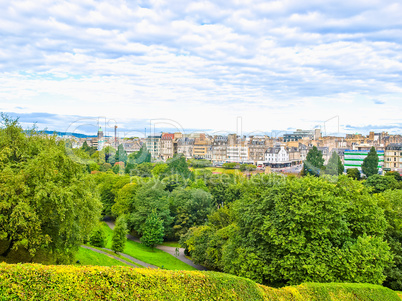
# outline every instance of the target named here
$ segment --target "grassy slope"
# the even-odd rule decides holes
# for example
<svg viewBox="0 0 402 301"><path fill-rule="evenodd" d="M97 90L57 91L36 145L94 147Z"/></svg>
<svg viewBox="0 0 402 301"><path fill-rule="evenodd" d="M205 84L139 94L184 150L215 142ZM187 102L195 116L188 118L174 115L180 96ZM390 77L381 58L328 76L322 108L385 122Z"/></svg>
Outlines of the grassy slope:
<svg viewBox="0 0 402 301"><path fill-rule="evenodd" d="M47 266L35 264L28 264L10 265L2 263L0 267L0 300L121 300L248 300L252 301L265 300L292 300L296 301L313 300L336 300L343 301L374 300L401 301L396 292L380 286L365 284L338 284L334 283L322 284L305 284L279 289L275 289L256 284L251 280L221 273L193 271L174 271L143 269L134 269L127 267L105 267L87 266L83 267L71 266Z"/></svg>
<svg viewBox="0 0 402 301"><path fill-rule="evenodd" d="M106 255L97 253L91 250L86 249L81 247L76 255L76 260L77 260L81 261L79 265L85 265L104 266L127 266L126 264Z"/></svg>
<svg viewBox="0 0 402 301"><path fill-rule="evenodd" d="M196 269L183 262L179 260L173 256L163 251L156 249L152 249L140 243L135 242L128 240L127 241L123 254L124 253L144 262L166 269L171 270L196 270ZM107 236L107 243L106 248L111 249L113 232L104 222L103 228Z"/></svg>

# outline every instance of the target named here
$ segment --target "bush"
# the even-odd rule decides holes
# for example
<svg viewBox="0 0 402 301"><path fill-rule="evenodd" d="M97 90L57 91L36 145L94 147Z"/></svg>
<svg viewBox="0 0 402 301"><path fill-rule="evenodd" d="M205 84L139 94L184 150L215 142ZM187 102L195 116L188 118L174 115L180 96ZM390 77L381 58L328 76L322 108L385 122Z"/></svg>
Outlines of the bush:
<svg viewBox="0 0 402 301"><path fill-rule="evenodd" d="M103 267L87 266L83 267L71 266L47 266L35 264L25 264L11 265L0 263L0 300L7 300L101 300L243 300L367 300L400 300L396 293L389 289L380 286L363 284L304 284L294 287L287 287L280 289L275 289L259 285L250 280L230 275L213 272L165 271L167 270L136 269L125 267Z"/></svg>
<svg viewBox="0 0 402 301"><path fill-rule="evenodd" d="M105 234L102 228L100 226L99 228L95 230L92 234L90 238L90 243L91 245L96 247L103 248L106 246L106 241L107 239Z"/></svg>

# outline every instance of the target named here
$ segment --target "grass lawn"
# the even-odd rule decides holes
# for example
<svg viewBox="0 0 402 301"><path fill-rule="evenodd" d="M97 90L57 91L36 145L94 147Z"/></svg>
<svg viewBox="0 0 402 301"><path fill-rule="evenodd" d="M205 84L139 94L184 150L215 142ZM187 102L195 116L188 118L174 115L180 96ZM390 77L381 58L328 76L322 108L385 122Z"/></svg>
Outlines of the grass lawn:
<svg viewBox="0 0 402 301"><path fill-rule="evenodd" d="M173 256L161 250L156 249L152 249L140 243L135 242L130 240L127 240L125 248L123 253L124 253L144 262L166 269L171 270L196 270L196 269L185 263L179 260ZM107 236L107 243L106 248L111 249L113 231L103 222L103 228Z"/></svg>
<svg viewBox="0 0 402 301"><path fill-rule="evenodd" d="M217 172L225 174L242 174L242 172L238 169L227 169L219 167L207 167L206 170L210 170L212 172Z"/></svg>
<svg viewBox="0 0 402 301"><path fill-rule="evenodd" d="M78 252L76 255L76 260L80 260L80 264L75 264L78 265L85 265L104 266L129 266L107 255L97 253L91 250L90 250L80 247Z"/></svg>
<svg viewBox="0 0 402 301"><path fill-rule="evenodd" d="M162 245L164 246L181 248L180 244L178 243L180 242L168 241L167 242L163 242Z"/></svg>

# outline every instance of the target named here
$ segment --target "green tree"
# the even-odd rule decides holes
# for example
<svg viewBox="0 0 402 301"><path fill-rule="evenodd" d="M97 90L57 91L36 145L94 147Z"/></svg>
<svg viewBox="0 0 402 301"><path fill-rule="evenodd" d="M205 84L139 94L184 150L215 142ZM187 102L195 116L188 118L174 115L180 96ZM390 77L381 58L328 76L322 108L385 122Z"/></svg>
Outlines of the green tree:
<svg viewBox="0 0 402 301"><path fill-rule="evenodd" d="M167 160L168 168L167 172L171 175L175 174L179 175L185 179L192 177L192 172L189 170L188 165L185 158L183 154L177 154L172 158Z"/></svg>
<svg viewBox="0 0 402 301"><path fill-rule="evenodd" d="M379 160L378 155L375 148L373 147L372 147L369 152L367 156L363 161L362 168L362 172L367 176L365 177L369 177L373 175L378 174L378 168Z"/></svg>
<svg viewBox="0 0 402 301"><path fill-rule="evenodd" d="M364 184L368 187L371 187L373 193L379 193L389 189L395 189L399 187L397 180L394 177L390 176L382 176L378 174L375 174L368 177Z"/></svg>
<svg viewBox="0 0 402 301"><path fill-rule="evenodd" d="M170 196L170 207L171 215L174 215L173 235L177 238L184 234L192 227L202 225L207 221L207 216L213 211L213 199L211 194L201 189L184 189L181 188L174 190Z"/></svg>
<svg viewBox="0 0 402 301"><path fill-rule="evenodd" d="M22 129L17 120L13 120L3 114L0 130L0 248L1 260L20 262L60 262L68 263L74 258L74 254L82 243L88 237L99 218L101 207L94 183L88 174L85 174L82 166L72 160L66 153L66 148L63 141L56 142L56 136L49 136L38 133L33 130L25 133ZM44 254L43 261L39 258L39 254Z"/></svg>
<svg viewBox="0 0 402 301"><path fill-rule="evenodd" d="M350 168L348 169L347 170L347 176L351 178L356 180L360 180L361 178L361 174L359 170L360 169L354 168Z"/></svg>
<svg viewBox="0 0 402 301"><path fill-rule="evenodd" d="M145 222L149 214L154 211L156 212L158 216L163 222L165 233L169 229L172 219L169 208L168 193L165 189L165 186L158 180L153 180L141 185L130 201L130 212L127 216L127 222L130 230L134 230L138 235L142 236L143 232L144 232Z"/></svg>
<svg viewBox="0 0 402 301"><path fill-rule="evenodd" d="M395 178L398 182L402 181L402 177L399 172L395 171L387 171L385 175L386 176L390 176Z"/></svg>
<svg viewBox="0 0 402 301"><path fill-rule="evenodd" d="M93 147L89 147L86 140L85 142L84 140L83 146L82 144L81 150L83 150L85 152L90 156L92 156L96 151L97 150Z"/></svg>
<svg viewBox="0 0 402 301"><path fill-rule="evenodd" d="M370 195L364 185L345 176L340 176L334 184L325 178L307 176L303 178L288 177L282 178L274 176L257 176L251 185L247 184L240 198L231 205L233 212L228 216L233 216L233 222L229 225L224 223L220 226L206 225L189 230L183 243L195 261L216 269L248 278L272 286L281 286L306 282L366 282L380 284L385 279L384 270L392 261L392 255L384 238L387 222L375 196Z"/></svg>
<svg viewBox="0 0 402 301"><path fill-rule="evenodd" d="M127 229L127 224L124 218L125 217L119 217L116 222L113 232L112 243L112 249L115 253L119 252L123 252L124 250L127 239L128 230Z"/></svg>
<svg viewBox="0 0 402 301"><path fill-rule="evenodd" d="M343 165L341 160L338 154L334 151L331 156L325 169L325 173L331 175L339 175L343 174L344 169L344 165Z"/></svg>
<svg viewBox="0 0 402 301"><path fill-rule="evenodd" d="M308 175L319 176L320 172L324 165L324 161L323 157L322 152L318 150L316 146L313 146L313 148L309 150L303 165L303 175Z"/></svg>
<svg viewBox="0 0 402 301"><path fill-rule="evenodd" d="M103 205L102 215L112 215L111 209L114 204L119 190L124 186L130 182L130 177L127 175L123 176L117 175L113 173L101 173L93 176L95 180L98 184L98 188L100 193L100 199Z"/></svg>
<svg viewBox="0 0 402 301"><path fill-rule="evenodd" d="M115 154L115 162L123 162L125 164L127 163L128 157L126 152L122 144L120 144L117 149L116 153Z"/></svg>
<svg viewBox="0 0 402 301"><path fill-rule="evenodd" d="M233 162L231 163L225 163L221 166L224 168L229 169L233 169L237 167L238 165L238 163Z"/></svg>
<svg viewBox="0 0 402 301"><path fill-rule="evenodd" d="M379 205L383 208L388 224L388 228L385 237L391 249L391 251L394 255L394 262L385 269L386 280L383 285L395 290L400 291L402 290L402 190L387 190L379 196Z"/></svg>
<svg viewBox="0 0 402 301"><path fill-rule="evenodd" d="M98 228L93 231L90 237L89 243L93 246L101 248L104 248L106 245L106 239L107 241L106 235L102 228L103 227L98 226Z"/></svg>
<svg viewBox="0 0 402 301"><path fill-rule="evenodd" d="M145 225L142 237L140 239L143 244L149 247L154 248L154 246L163 243L164 231L163 221L160 219L155 211L154 211L150 213L145 222Z"/></svg>
<svg viewBox="0 0 402 301"><path fill-rule="evenodd" d="M151 172L154 177L161 179L166 176L166 172L168 171L168 165L165 163L156 163Z"/></svg>

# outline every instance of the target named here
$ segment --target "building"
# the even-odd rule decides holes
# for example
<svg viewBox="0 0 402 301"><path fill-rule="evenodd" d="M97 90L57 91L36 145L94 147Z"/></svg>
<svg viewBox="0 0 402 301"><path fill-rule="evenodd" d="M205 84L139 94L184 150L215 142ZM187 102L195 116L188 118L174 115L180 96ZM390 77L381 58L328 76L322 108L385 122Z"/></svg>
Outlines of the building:
<svg viewBox="0 0 402 301"><path fill-rule="evenodd" d="M310 130L305 130L297 129L296 131L290 134L284 134L283 137L283 142L296 141L303 140L301 139L318 140L321 136L321 134L320 129Z"/></svg>
<svg viewBox="0 0 402 301"><path fill-rule="evenodd" d="M248 162L249 158L248 147L244 145L238 144L236 145L228 145L227 148L227 156L226 161L229 162L235 162L239 163Z"/></svg>
<svg viewBox="0 0 402 301"><path fill-rule="evenodd" d="M177 152L177 143L175 139L175 134L164 133L161 137L160 144L160 155L161 159L166 160L173 157Z"/></svg>
<svg viewBox="0 0 402 301"><path fill-rule="evenodd" d="M289 154L284 145L276 145L276 146L268 148L265 154L265 162L264 164L269 166L273 168L279 168L290 167L292 162L290 161Z"/></svg>
<svg viewBox="0 0 402 301"><path fill-rule="evenodd" d="M126 151L127 155L140 151L142 144L140 140L138 139L130 139L128 140L124 140L120 143L122 144L125 151Z"/></svg>
<svg viewBox="0 0 402 301"><path fill-rule="evenodd" d="M146 146L151 155L152 158L155 159L159 159L160 157L160 143L162 135L155 135L153 136L148 136L146 139Z"/></svg>
<svg viewBox="0 0 402 301"><path fill-rule="evenodd" d="M256 165L258 161L264 161L265 159L265 154L267 150L269 147L267 137L250 137L250 139L248 143L249 153L249 160L254 162Z"/></svg>
<svg viewBox="0 0 402 301"><path fill-rule="evenodd" d="M361 165L363 164L363 160L368 156L369 150L345 150L344 153L344 164L345 170L352 168L356 168L361 172L362 172ZM379 158L379 162L378 167L381 174L382 170L382 169L384 165L384 151L378 149L377 153Z"/></svg>
<svg viewBox="0 0 402 301"><path fill-rule="evenodd" d="M227 157L227 153L228 137L226 136L214 136L214 139L212 143L212 161L215 162L225 162Z"/></svg>
<svg viewBox="0 0 402 301"><path fill-rule="evenodd" d="M193 149L195 140L193 138L183 137L184 138L179 138L177 141L177 153L180 153L184 155L186 159L188 159L192 158L193 153Z"/></svg>
<svg viewBox="0 0 402 301"><path fill-rule="evenodd" d="M388 145L385 149L384 162L384 171L396 171L400 173L402 173L402 143L393 143Z"/></svg>
<svg viewBox="0 0 402 301"><path fill-rule="evenodd" d="M210 146L207 140L199 140L194 142L193 151L193 157L197 159L204 159L207 157L207 153Z"/></svg>

